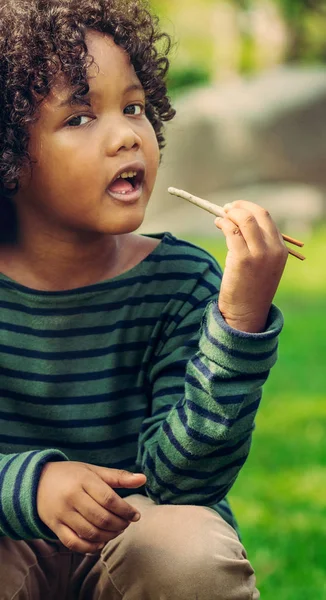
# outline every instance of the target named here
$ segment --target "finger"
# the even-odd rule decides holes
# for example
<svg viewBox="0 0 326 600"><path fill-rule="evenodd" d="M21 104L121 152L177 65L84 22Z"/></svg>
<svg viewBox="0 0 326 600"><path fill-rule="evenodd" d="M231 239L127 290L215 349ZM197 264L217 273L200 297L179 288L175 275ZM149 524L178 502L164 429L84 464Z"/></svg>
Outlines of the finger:
<svg viewBox="0 0 326 600"><path fill-rule="evenodd" d="M61 523L58 527L56 534L61 542L65 546L70 550L74 552L78 552L84 554L88 553L93 554L99 552L104 548L105 544L104 542L99 543L97 542L90 542L82 539L69 527L65 524Z"/></svg>
<svg viewBox="0 0 326 600"><path fill-rule="evenodd" d="M70 511L67 516L65 524L75 532L77 536L89 542L96 543L106 543L121 533L123 531L105 531L95 526L91 523L86 520L79 512L75 511ZM124 526L123 530L126 528Z"/></svg>
<svg viewBox="0 0 326 600"><path fill-rule="evenodd" d="M113 513L117 516L126 521L139 521L140 515L136 508L133 507L119 496L115 491L99 477L90 477L84 484L84 489L89 496L94 499L97 503L105 509Z"/></svg>
<svg viewBox="0 0 326 600"><path fill-rule="evenodd" d="M270 239L280 241L283 246L284 242L280 232L277 227L270 214L266 209L262 207L257 204L247 201L243 200L239 200L227 205L223 208L227 214L234 208L242 208L252 213L255 217L261 229L265 232L267 236L267 241L269 237Z"/></svg>
<svg viewBox="0 0 326 600"><path fill-rule="evenodd" d="M267 244L265 238L264 233L258 223L254 214L248 210L243 208L232 208L227 214L227 218L235 224L239 228L251 255L262 255L267 250Z"/></svg>
<svg viewBox="0 0 326 600"><path fill-rule="evenodd" d="M249 253L248 247L239 227L234 222L227 218L217 218L214 222L217 227L222 231L225 236L227 246L229 251L234 252L245 252Z"/></svg>
<svg viewBox="0 0 326 600"><path fill-rule="evenodd" d="M88 494L84 494L78 505L78 511L88 522L102 530L107 531L120 531L125 529L129 525L129 521L127 521L106 510L101 506Z"/></svg>
<svg viewBox="0 0 326 600"><path fill-rule="evenodd" d="M132 473L124 470L114 469L99 466L95 465L89 465L95 473L97 473L101 478L104 481L109 485L114 488L137 488L146 484L146 476L141 473Z"/></svg>

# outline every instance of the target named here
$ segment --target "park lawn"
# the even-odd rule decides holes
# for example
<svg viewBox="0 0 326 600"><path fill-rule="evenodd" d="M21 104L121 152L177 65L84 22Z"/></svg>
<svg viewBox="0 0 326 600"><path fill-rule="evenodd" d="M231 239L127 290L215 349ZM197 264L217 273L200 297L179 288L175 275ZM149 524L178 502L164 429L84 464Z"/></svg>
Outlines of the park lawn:
<svg viewBox="0 0 326 600"><path fill-rule="evenodd" d="M256 571L258 585L263 600L326 600L326 333L326 271L323 258L326 246L326 226L321 226L308 238L303 253L308 257L304 264L290 256L275 301L284 314L285 325L280 338L279 358L264 389L263 399L257 418L251 453L229 496L230 501L238 519L244 544ZM220 236L216 239L198 239L191 236L187 239L205 248L224 265L225 244Z"/></svg>

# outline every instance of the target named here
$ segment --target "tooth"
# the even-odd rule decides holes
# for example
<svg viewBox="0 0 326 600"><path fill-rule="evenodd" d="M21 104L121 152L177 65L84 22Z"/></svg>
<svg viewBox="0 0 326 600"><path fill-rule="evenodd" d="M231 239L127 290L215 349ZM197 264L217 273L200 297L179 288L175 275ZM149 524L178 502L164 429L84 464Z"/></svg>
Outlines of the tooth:
<svg viewBox="0 0 326 600"><path fill-rule="evenodd" d="M133 171L133 172L131 171L129 172L123 172L118 178L118 179L121 178L126 178L124 179L135 177L137 174L137 172Z"/></svg>

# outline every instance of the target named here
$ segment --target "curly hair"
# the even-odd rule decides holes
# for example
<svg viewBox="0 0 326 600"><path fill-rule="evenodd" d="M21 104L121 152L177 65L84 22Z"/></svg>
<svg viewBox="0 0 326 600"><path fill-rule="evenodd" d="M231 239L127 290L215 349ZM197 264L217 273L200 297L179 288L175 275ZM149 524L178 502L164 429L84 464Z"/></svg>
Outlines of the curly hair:
<svg viewBox="0 0 326 600"><path fill-rule="evenodd" d="M0 197L10 200L19 190L19 180L26 161L31 165L31 160L28 152L29 138L28 126L37 121L39 106L49 93L59 72L63 73L74 90L76 100L88 93L87 71L95 59L89 55L85 41L87 30L93 30L113 36L114 42L126 51L145 92L146 101L145 112L154 129L160 149L164 148L163 122L171 119L176 115L168 97L165 79L169 66L168 54L171 47L171 39L169 35L160 31L158 17L152 15L146 0L0 0Z"/></svg>

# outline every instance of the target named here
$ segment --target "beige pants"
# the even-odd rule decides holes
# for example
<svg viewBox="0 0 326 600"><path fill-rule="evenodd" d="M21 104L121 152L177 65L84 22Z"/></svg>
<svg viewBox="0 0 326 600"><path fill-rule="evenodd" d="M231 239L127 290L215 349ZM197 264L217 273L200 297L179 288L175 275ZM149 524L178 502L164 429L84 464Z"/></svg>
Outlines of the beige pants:
<svg viewBox="0 0 326 600"><path fill-rule="evenodd" d="M233 529L211 509L194 506L156 505L149 499L135 493L127 499L142 512L142 520L129 526L125 532L116 539L108 543L100 555L89 556L71 552L59 542L47 542L42 540L16 541L6 538L0 538L0 600L212 600L256 600L260 593L256 590L254 572L246 557L245 551Z"/></svg>

